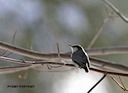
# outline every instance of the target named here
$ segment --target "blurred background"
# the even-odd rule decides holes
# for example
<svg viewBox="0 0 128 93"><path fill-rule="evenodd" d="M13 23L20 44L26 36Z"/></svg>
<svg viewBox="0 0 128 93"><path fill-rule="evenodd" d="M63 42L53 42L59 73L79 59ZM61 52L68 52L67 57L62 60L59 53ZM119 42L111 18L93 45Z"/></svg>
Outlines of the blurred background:
<svg viewBox="0 0 128 93"><path fill-rule="evenodd" d="M107 6L105 4L102 0L0 0L0 41L6 42L12 44L12 40L15 32L17 31L15 38L15 46L16 46L42 53L52 53L57 52L56 43L59 43L60 51L61 53L70 52L70 47L69 49L68 44L81 44L84 48L88 48L89 44L100 28L106 18L108 18L106 23L102 26L103 28L101 33L95 43L90 47L94 48L98 47L121 46L126 46L128 43L128 24L121 19ZM0 75L0 92L9 93L86 93L103 75L92 71L86 74L84 71L79 69L61 68L61 70L56 69L49 71L45 66L33 69L30 69L26 71L22 71L15 73L3 75ZM122 91L114 82L111 78L107 78L97 86L91 93L122 93ZM98 56L94 56L96 57L104 59L128 66L127 59L128 61L128 55L116 55ZM112 3L125 15L128 15L128 5L127 7L128 1L126 0L108 0ZM34 88L7 88L7 85L34 85ZM25 59L24 57L13 54L9 56L19 59ZM4 63L6 62L1 61L0 66L11 65L15 64ZM122 78L126 85L128 87L127 78ZM114 17L108 17L108 12L113 13ZM5 51L0 50L1 54Z"/></svg>

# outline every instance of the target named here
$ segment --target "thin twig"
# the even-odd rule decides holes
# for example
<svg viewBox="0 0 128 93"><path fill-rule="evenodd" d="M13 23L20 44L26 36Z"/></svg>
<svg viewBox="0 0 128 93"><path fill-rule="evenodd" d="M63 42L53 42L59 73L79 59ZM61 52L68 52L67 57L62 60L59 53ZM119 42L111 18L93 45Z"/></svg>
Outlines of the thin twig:
<svg viewBox="0 0 128 93"><path fill-rule="evenodd" d="M59 61L65 64L67 63L62 59L60 55L60 50L58 42L57 44L57 48Z"/></svg>
<svg viewBox="0 0 128 93"><path fill-rule="evenodd" d="M126 88L117 81L116 79L109 75L111 78L122 90L127 91L128 91L128 89Z"/></svg>
<svg viewBox="0 0 128 93"><path fill-rule="evenodd" d="M123 88L124 88L124 92L125 91L127 90L122 80L121 81L121 77L119 75L119 79Z"/></svg>
<svg viewBox="0 0 128 93"><path fill-rule="evenodd" d="M60 52L59 45L57 42L57 48L58 58L60 62L64 62L60 60L62 60L60 56ZM58 68L63 67L61 65L57 66L55 66L47 65L48 69L51 70L53 68Z"/></svg>
<svg viewBox="0 0 128 93"><path fill-rule="evenodd" d="M108 16L107 18L105 18L101 26L100 27L100 28L94 36L90 43L89 44L87 48L88 48L88 49L92 47L100 35L103 29L104 25L108 22L109 18Z"/></svg>
<svg viewBox="0 0 128 93"><path fill-rule="evenodd" d="M23 60L20 60L12 58L0 56L0 60L2 60L13 63L22 64L27 64L25 65L29 64L33 63L31 61L27 61L23 62Z"/></svg>
<svg viewBox="0 0 128 93"><path fill-rule="evenodd" d="M107 0L103 0L107 5L117 13L117 15L127 23L128 23L128 18L123 15L114 5Z"/></svg>
<svg viewBox="0 0 128 93"><path fill-rule="evenodd" d="M13 35L12 44L13 46L15 43L15 39L17 32L17 30L16 30ZM8 56L14 53L12 52L7 55L5 56Z"/></svg>
<svg viewBox="0 0 128 93"><path fill-rule="evenodd" d="M107 75L108 74L104 74L102 78L90 89L87 93L89 93L101 82Z"/></svg>
<svg viewBox="0 0 128 93"><path fill-rule="evenodd" d="M14 45L15 41L15 37L16 37L17 30L16 30L13 35L12 41L12 45ZM7 50L6 49L2 55L2 56L5 55L3 56L8 56L12 54L14 52L8 53L10 54L4 55L9 51Z"/></svg>
<svg viewBox="0 0 128 93"><path fill-rule="evenodd" d="M13 35L12 43L14 46L15 41L16 33L17 35L17 30L16 30Z"/></svg>
<svg viewBox="0 0 128 93"><path fill-rule="evenodd" d="M61 61L60 53L59 44L57 42L57 49L58 57Z"/></svg>
<svg viewBox="0 0 128 93"><path fill-rule="evenodd" d="M103 22L98 30L92 39L87 48L88 48L88 49L92 47L100 35L104 27L109 20L109 19L113 17L112 13L109 12L107 8L105 8L107 13L107 17L103 20Z"/></svg>
<svg viewBox="0 0 128 93"><path fill-rule="evenodd" d="M26 70L40 66L40 64L35 64L33 65L24 65L9 67L11 66L7 67L1 67L0 70L0 74L8 74L17 72Z"/></svg>

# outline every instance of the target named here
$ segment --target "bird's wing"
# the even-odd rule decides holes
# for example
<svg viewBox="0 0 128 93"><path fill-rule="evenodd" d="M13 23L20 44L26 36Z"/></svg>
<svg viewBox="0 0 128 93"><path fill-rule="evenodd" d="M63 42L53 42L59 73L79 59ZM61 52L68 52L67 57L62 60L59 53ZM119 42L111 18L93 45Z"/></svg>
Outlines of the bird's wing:
<svg viewBox="0 0 128 93"><path fill-rule="evenodd" d="M88 55L83 55L82 57L84 61L83 60L84 64L86 62L89 68L90 66L90 61Z"/></svg>
<svg viewBox="0 0 128 93"><path fill-rule="evenodd" d="M88 59L87 61L86 57L84 57L77 55L78 56L73 55L72 58L73 61L81 67L82 67L86 66Z"/></svg>

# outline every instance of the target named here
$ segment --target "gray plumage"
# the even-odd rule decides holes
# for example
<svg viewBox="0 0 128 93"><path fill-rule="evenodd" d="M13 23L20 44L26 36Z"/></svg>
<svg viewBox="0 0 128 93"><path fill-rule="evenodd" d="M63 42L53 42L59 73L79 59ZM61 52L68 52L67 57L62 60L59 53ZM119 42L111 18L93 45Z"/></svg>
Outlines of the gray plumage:
<svg viewBox="0 0 128 93"><path fill-rule="evenodd" d="M90 65L90 61L88 56L86 52L85 51L82 46L78 45L68 45L71 46L72 52L72 56L71 54L72 60L75 64L76 64L81 68L82 68L87 72L89 72Z"/></svg>

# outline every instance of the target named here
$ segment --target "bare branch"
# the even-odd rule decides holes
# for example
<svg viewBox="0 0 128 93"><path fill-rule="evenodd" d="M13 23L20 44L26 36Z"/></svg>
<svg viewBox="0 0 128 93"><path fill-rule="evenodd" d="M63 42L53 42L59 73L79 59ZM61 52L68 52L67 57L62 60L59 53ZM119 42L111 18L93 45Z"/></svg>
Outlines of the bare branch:
<svg viewBox="0 0 128 93"><path fill-rule="evenodd" d="M12 45L14 45L15 41L15 37L17 32L16 30L13 35L12 41ZM2 52L2 57L4 55L5 57L5 55L8 51L9 50L5 50L3 54ZM6 55L7 56L8 56L12 54L12 52Z"/></svg>
<svg viewBox="0 0 128 93"><path fill-rule="evenodd" d="M128 74L126 73L114 72L101 70L93 68L90 68L90 70L101 73L106 74L106 73L112 75L123 76L128 77Z"/></svg>
<svg viewBox="0 0 128 93"><path fill-rule="evenodd" d="M126 66L124 66L120 64L116 64L113 62L111 62L109 61L96 58L92 58L91 56L90 61L91 59L91 64L94 66L100 67L100 68L112 71L123 72L121 73L125 72L124 73L126 72L127 74L128 70L128 67Z"/></svg>
<svg viewBox="0 0 128 93"><path fill-rule="evenodd" d="M124 89L124 91L127 90L120 76L119 75L119 79Z"/></svg>
<svg viewBox="0 0 128 93"><path fill-rule="evenodd" d="M119 17L127 23L128 23L128 18L123 15L114 5L107 0L103 0L109 7L113 9L113 11L115 11Z"/></svg>
<svg viewBox="0 0 128 93"><path fill-rule="evenodd" d="M30 64L33 62L29 61L25 62L27 61L23 62L23 60L20 60L12 58L0 56L0 60L3 60L9 62L20 64L27 64L25 65Z"/></svg>
<svg viewBox="0 0 128 93"><path fill-rule="evenodd" d="M17 35L17 30L16 30L13 35L12 43L14 46L15 41L16 33Z"/></svg>
<svg viewBox="0 0 128 93"><path fill-rule="evenodd" d="M58 58L58 54L57 53L53 54L43 54L35 52L29 51L25 49L19 48L12 45L10 45L6 43L0 42L0 48L11 51L12 52L22 55L28 57L38 59L49 59L50 58L54 60ZM69 54L68 56L64 54L60 54L61 57L65 58L70 59L70 58Z"/></svg>
<svg viewBox="0 0 128 93"><path fill-rule="evenodd" d="M65 64L66 64L62 59L60 55L60 50L58 42L57 45L57 50L59 61Z"/></svg>
<svg viewBox="0 0 128 93"><path fill-rule="evenodd" d="M45 61L40 61L42 60L38 61L26 61L24 62L21 60L10 58L4 57L0 57L1 60L4 60L10 62L14 62L20 64L19 66L9 67L1 67L0 70L0 74L3 73L1 74L7 73L11 73L23 70L25 70L39 66L44 65L56 65L70 67L76 67L72 64L68 64L60 63L53 61L55 62ZM107 73L108 74L122 76L128 76L127 69L128 71L128 67L125 68L123 65L121 70L119 69L115 71L116 72L112 71L114 72L110 71L102 70L91 67L90 70L101 73L106 74ZM118 70L120 71L125 70L122 74L122 72L118 72Z"/></svg>
<svg viewBox="0 0 128 93"><path fill-rule="evenodd" d="M60 53L59 44L57 42L57 49L58 57L61 61Z"/></svg>
<svg viewBox="0 0 128 93"><path fill-rule="evenodd" d="M42 54L35 52L30 51L20 48L14 46L3 42L0 42L0 48L3 49L8 50L15 53L25 56L33 58L42 59L52 58L55 59L53 58L58 58L58 54L57 53L51 54ZM102 48L96 48L86 49L86 50L88 54L88 55L93 56L99 55L103 55L118 54L128 54L128 46L120 46L116 47L112 46L114 47ZM66 54L61 54L59 55L63 58L69 59L70 57L69 58L70 53L64 53Z"/></svg>
<svg viewBox="0 0 128 93"><path fill-rule="evenodd" d="M88 55L93 56L100 55L104 55L117 54L128 54L128 46L112 46L114 47L100 48L96 48L86 49L86 50L88 54Z"/></svg>
<svg viewBox="0 0 128 93"><path fill-rule="evenodd" d="M104 74L100 80L86 93L89 93L101 82L107 75L108 74Z"/></svg>
<svg viewBox="0 0 128 93"><path fill-rule="evenodd" d="M122 85L114 78L111 76L110 75L111 78L122 90L127 91L128 91L127 87L126 89L123 83L123 85ZM122 81L121 82L122 84Z"/></svg>
<svg viewBox="0 0 128 93"><path fill-rule="evenodd" d="M10 67L6 67L0 68L0 74L6 74L13 73L25 70L29 70L28 69L40 66L40 64L35 64L33 65L23 65Z"/></svg>
<svg viewBox="0 0 128 93"><path fill-rule="evenodd" d="M58 58L58 53L50 54L41 54L36 52L32 52L24 49L18 48L14 46L4 43L0 42L0 48L8 50L12 52L20 54L24 56L32 58L39 59L47 60L52 62L56 62L56 61ZM92 65L103 68L104 69L116 70L119 71L128 72L128 67L121 65L112 63L112 62L107 61L103 60L90 57L91 63ZM114 53L112 54L117 53L127 53L128 51L128 47L112 47L110 48L93 49L89 49L88 52L89 53L93 53L97 51L98 54L110 54ZM60 54L61 58L63 58L64 61L71 61L71 59L70 54Z"/></svg>
<svg viewBox="0 0 128 93"><path fill-rule="evenodd" d="M89 45L88 44L88 49L92 47L100 35L103 29L104 25L108 22L109 18L109 16L106 18L105 18L103 22L97 32L92 39Z"/></svg>
<svg viewBox="0 0 128 93"><path fill-rule="evenodd" d="M40 62L42 63L38 62L40 63L36 63L29 65L31 64L27 65L23 65L10 67L11 66L7 67L1 67L0 70L0 74L4 74L13 73L20 71L25 70L32 68L34 68L42 65L41 64L43 65L48 64L56 65L60 65L68 67L76 67L72 64L67 64L52 62ZM90 70L101 73L104 73L105 75L105 73L113 75L124 76L126 76L127 78L128 74L127 73L123 73L115 72L105 71L93 68L90 68Z"/></svg>

